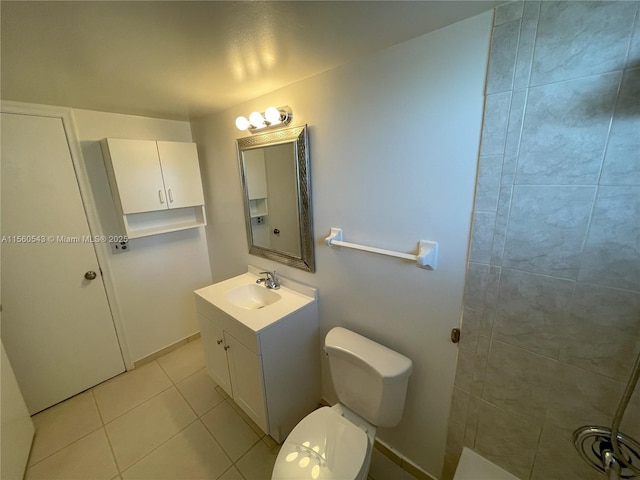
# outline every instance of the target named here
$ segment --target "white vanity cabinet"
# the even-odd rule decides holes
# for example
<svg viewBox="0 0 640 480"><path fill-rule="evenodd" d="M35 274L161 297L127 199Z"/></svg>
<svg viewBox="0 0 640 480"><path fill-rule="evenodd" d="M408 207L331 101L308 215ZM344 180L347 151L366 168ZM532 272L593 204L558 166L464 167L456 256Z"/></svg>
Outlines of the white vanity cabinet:
<svg viewBox="0 0 640 480"><path fill-rule="evenodd" d="M239 312L238 318L234 318L234 306L217 308L212 291L216 284L196 291L196 302L208 374L263 431L281 443L298 422L317 407L320 400L320 343L317 313L317 303L315 298L288 314L273 321L261 322L245 321L245 314L266 317L268 307L258 310ZM283 297L282 304L287 300L282 290L277 290Z"/></svg>
<svg viewBox="0 0 640 480"><path fill-rule="evenodd" d="M122 225L128 237L133 238L205 225L204 200L196 145L191 143L108 138L101 142L107 173L116 207L122 219Z"/></svg>

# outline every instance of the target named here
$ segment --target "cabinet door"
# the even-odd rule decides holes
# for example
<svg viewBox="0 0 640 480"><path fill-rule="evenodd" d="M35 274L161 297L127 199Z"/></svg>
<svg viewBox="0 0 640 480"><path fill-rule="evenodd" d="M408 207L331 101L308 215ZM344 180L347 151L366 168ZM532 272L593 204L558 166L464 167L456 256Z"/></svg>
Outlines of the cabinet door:
<svg viewBox="0 0 640 480"><path fill-rule="evenodd" d="M227 332L225 332L225 342L228 347L227 354L233 389L233 399L264 432L269 432L266 413L261 358Z"/></svg>
<svg viewBox="0 0 640 480"><path fill-rule="evenodd" d="M223 331L219 328L210 320L202 315L198 315L201 329L201 334L204 345L205 360L208 373L217 384L221 386L226 393L233 397L232 392L226 351L225 350Z"/></svg>
<svg viewBox="0 0 640 480"><path fill-rule="evenodd" d="M204 205L204 200L196 145L192 143L158 141L157 144L168 201L169 208L177 208Z"/></svg>
<svg viewBox="0 0 640 480"><path fill-rule="evenodd" d="M122 209L124 214L136 213L168 209L156 142L151 141L109 138L107 142L111 166Z"/></svg>

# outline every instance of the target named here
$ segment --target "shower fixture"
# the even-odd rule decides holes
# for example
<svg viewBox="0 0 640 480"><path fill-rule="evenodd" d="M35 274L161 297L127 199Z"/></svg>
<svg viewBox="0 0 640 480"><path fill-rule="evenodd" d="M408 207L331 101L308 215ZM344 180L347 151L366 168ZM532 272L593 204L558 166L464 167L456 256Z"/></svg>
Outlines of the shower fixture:
<svg viewBox="0 0 640 480"><path fill-rule="evenodd" d="M599 426L584 426L577 429L574 433L574 444L583 459L593 467L606 475L608 480L633 479L640 479L640 444L629 436L619 432L620 425L633 393L640 377L640 353L639 353L624 392L617 409L611 428Z"/></svg>

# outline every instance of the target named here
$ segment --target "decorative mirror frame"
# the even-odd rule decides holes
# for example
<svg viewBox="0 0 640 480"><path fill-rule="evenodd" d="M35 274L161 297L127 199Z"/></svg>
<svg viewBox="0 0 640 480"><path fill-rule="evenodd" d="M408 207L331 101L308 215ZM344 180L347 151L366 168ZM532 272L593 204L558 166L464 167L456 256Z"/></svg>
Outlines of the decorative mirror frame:
<svg viewBox="0 0 640 480"><path fill-rule="evenodd" d="M262 257L310 272L315 272L312 211L311 204L311 185L307 125L278 130L236 140L241 179L244 196L244 203L246 230L250 254ZM243 158L243 152L254 149L287 143L292 143L296 154L297 192L298 205L297 205L300 234L300 256L263 247L253 244L248 186Z"/></svg>

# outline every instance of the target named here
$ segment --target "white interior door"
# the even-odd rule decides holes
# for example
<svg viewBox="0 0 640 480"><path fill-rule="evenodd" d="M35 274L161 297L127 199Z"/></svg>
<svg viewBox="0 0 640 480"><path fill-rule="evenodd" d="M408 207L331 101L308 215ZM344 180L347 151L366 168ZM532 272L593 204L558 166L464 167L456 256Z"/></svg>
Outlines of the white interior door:
<svg viewBox="0 0 640 480"><path fill-rule="evenodd" d="M1 174L2 296L2 339L30 413L35 413L120 373L125 370L93 243L89 242L90 233L62 121L58 118L2 113ZM96 279L90 280L85 278L85 272L96 272Z"/></svg>
<svg viewBox="0 0 640 480"><path fill-rule="evenodd" d="M272 248L276 250L299 256L301 252L300 232L298 218L298 195L295 151L289 143L265 148L265 158L267 179L269 194L269 214L268 219L270 230L270 243Z"/></svg>

